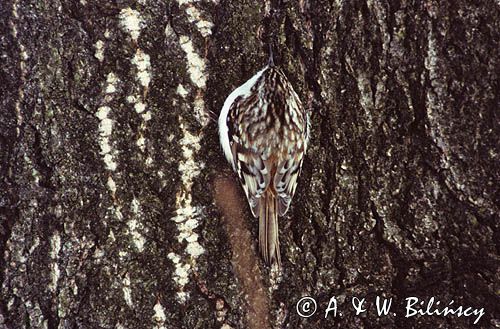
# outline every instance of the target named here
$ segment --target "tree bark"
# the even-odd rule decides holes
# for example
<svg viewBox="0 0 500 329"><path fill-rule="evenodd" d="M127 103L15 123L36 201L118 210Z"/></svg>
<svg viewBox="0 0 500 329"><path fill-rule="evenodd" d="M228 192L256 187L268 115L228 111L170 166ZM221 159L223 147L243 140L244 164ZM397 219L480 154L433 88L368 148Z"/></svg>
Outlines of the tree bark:
<svg viewBox="0 0 500 329"><path fill-rule="evenodd" d="M500 328L499 131L500 4L496 1L297 1L115 1L90 1L4 0L0 5L1 82L0 159L0 328L443 328ZM268 269L257 254L257 222L252 218L238 182L221 153L215 119L227 95L266 64L268 44L274 44L275 59L288 76L312 116L311 142L290 211L279 221L283 272ZM443 306L484 308L484 314L475 325L476 316L405 316L408 296L427 301L434 296ZM297 302L306 295L316 299L317 313L305 319L297 313ZM390 314L378 317L375 306L376 296L394 299ZM366 313L356 314L352 306L353 297L365 298ZM333 296L338 303L338 312L325 312Z"/></svg>

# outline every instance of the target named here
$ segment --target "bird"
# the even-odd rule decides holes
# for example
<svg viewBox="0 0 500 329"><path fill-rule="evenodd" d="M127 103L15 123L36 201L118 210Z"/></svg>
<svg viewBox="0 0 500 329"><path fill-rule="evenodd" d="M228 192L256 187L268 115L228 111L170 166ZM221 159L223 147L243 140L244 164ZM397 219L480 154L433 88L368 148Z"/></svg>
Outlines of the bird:
<svg viewBox="0 0 500 329"><path fill-rule="evenodd" d="M271 265L276 264L281 269L281 260L278 230L278 216L283 217L288 210L294 195L309 141L310 125L309 115L283 71L274 62L273 55L271 50L267 65L230 93L226 99L220 112L218 123L220 143L225 157L238 177L246 196L252 215L259 220L259 250L266 264Z"/></svg>

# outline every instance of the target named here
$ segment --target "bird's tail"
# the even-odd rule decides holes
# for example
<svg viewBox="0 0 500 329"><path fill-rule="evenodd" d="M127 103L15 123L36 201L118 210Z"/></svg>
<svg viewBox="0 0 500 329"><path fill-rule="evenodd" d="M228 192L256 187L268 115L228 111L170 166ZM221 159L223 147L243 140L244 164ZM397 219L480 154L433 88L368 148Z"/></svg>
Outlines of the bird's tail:
<svg viewBox="0 0 500 329"><path fill-rule="evenodd" d="M260 251L266 263L272 265L275 261L279 267L281 267L280 253L278 231L278 201L273 191L267 190L262 196L259 214L259 243Z"/></svg>

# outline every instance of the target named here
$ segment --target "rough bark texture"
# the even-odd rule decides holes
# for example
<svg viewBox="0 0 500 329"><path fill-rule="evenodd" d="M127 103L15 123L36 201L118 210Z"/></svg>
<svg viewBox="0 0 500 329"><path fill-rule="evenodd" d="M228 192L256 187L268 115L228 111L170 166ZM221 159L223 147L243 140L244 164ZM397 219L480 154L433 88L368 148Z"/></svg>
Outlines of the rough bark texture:
<svg viewBox="0 0 500 329"><path fill-rule="evenodd" d="M486 309L476 328L500 327L499 130L500 4L496 1L309 1L260 3L256 1L95 1L1 0L0 9L1 80L0 159L0 328L470 328L475 317L404 316L404 298L412 296ZM227 94L265 65L267 44L273 41L278 60L313 116L311 145L290 211L280 222L283 274L268 270L256 254L257 223L253 220L234 175L223 158L211 112L217 115ZM319 311L307 320L297 316L296 303L303 296L315 297ZM393 297L394 315L378 317L373 304L376 296ZM341 315L325 317L324 311L332 295L338 298ZM350 305L352 297L366 298L368 311L357 316Z"/></svg>

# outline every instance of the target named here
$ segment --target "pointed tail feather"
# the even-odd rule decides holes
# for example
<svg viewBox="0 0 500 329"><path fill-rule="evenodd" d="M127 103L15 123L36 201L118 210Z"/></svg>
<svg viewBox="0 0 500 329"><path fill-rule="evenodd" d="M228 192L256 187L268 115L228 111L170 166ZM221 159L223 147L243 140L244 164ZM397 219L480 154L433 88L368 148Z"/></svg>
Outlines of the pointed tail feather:
<svg viewBox="0 0 500 329"><path fill-rule="evenodd" d="M259 243L260 251L266 263L272 265L275 261L279 267L281 267L280 253L278 233L278 201L272 191L266 190L262 196L259 215Z"/></svg>

